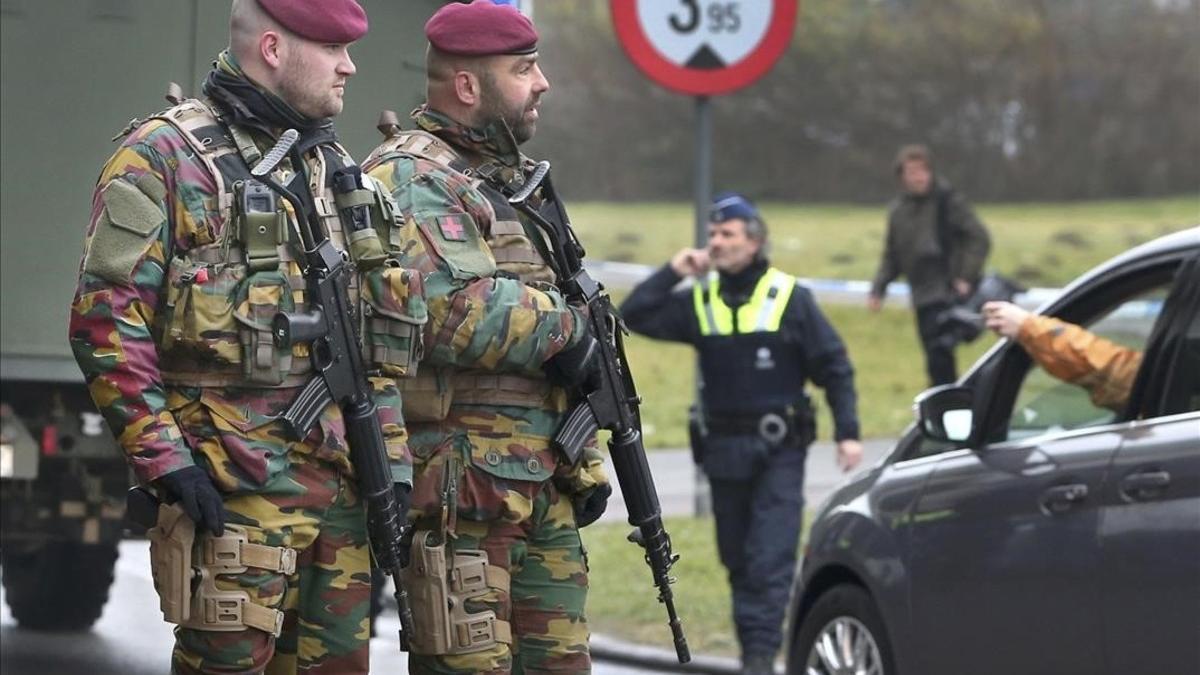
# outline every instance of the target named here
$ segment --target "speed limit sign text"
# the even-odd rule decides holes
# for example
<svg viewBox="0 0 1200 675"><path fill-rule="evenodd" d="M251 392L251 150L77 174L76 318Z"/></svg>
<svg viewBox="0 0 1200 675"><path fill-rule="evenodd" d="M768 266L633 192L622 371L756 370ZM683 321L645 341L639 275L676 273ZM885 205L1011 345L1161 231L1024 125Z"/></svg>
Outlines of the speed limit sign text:
<svg viewBox="0 0 1200 675"><path fill-rule="evenodd" d="M724 94L749 85L767 72L787 48L795 26L798 9L797 0L612 0L612 13L617 35L630 58L648 77L665 87L685 94L706 95Z"/></svg>

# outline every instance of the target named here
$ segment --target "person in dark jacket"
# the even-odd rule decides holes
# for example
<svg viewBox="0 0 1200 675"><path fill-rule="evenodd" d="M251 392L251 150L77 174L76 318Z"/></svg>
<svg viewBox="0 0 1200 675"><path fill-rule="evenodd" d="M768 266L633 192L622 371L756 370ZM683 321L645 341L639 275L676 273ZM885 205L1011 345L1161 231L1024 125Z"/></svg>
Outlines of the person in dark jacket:
<svg viewBox="0 0 1200 675"><path fill-rule="evenodd" d="M723 193L714 201L710 218L708 247L704 249L684 249L631 293L620 309L630 330L655 338L688 343L699 351L702 387L698 414L693 416L693 452L711 483L719 553L733 589L733 609L745 673L769 673L782 640L781 626L794 570L803 503L802 486L807 449L815 436L815 417L804 385L809 381L823 387L834 418L839 465L849 472L861 459L853 370L842 341L819 309L810 291L791 276L769 266L766 251L767 229L755 206L739 194ZM685 277L696 278L691 288L672 290Z"/></svg>
<svg viewBox="0 0 1200 675"><path fill-rule="evenodd" d="M911 302L916 312L917 328L925 355L927 372L931 385L951 383L957 379L954 350L960 338L952 323L940 320L955 303L970 296L978 283L990 248L990 239L987 231L964 197L943 178L935 174L930 150L923 145L907 145L899 151L894 168L903 192L890 204L884 252L868 298L868 306L873 312L880 309L889 283L902 274L907 278L911 291Z"/></svg>

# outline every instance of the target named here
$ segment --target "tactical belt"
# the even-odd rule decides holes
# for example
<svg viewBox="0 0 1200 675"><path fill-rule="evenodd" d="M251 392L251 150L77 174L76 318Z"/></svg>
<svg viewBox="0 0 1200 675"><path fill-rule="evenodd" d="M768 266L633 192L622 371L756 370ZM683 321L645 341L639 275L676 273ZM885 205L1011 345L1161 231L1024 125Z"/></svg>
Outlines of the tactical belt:
<svg viewBox="0 0 1200 675"><path fill-rule="evenodd" d="M304 387L311 377L310 365L307 359L293 358L293 367L299 367L303 372L288 374L277 384L270 384L248 381L241 366L217 368L201 371L161 371L160 376L164 385L180 387L203 387L232 388L241 387L259 389L281 389Z"/></svg>
<svg viewBox="0 0 1200 675"><path fill-rule="evenodd" d="M456 374L449 377L449 389L452 393L452 404L483 405L505 405L529 407L543 407L551 400L556 388L546 380L512 375L496 375ZM397 385L403 395L426 395L436 392L441 392L444 387L435 373L397 380Z"/></svg>
<svg viewBox="0 0 1200 675"><path fill-rule="evenodd" d="M789 406L788 407L760 413L732 414L709 413L705 415L704 423L707 433L715 435L757 435L771 443L780 443L790 435L794 436L804 429L812 426L814 421L811 409L806 406L801 407Z"/></svg>

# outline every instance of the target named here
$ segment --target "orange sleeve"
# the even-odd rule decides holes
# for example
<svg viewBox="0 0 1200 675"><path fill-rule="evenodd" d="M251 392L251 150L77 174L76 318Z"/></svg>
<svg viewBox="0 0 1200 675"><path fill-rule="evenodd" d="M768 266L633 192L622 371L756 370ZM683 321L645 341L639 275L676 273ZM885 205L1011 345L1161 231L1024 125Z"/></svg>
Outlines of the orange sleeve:
<svg viewBox="0 0 1200 675"><path fill-rule="evenodd" d="M1142 361L1142 352L1122 346L1095 335L1079 326L1053 318L1030 314L1022 324L1016 339L1035 362L1053 376L1087 389L1094 405L1114 410L1121 410L1128 400L1136 374Z"/></svg>

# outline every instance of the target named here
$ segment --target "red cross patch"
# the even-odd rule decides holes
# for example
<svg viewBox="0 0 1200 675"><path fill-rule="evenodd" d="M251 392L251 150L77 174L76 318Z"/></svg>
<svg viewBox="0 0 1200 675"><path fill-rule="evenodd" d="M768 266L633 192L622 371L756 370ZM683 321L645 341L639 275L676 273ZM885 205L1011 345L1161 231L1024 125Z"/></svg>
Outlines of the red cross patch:
<svg viewBox="0 0 1200 675"><path fill-rule="evenodd" d="M451 214L449 215L437 216L437 221L439 229L444 239L448 241L466 241L466 237L464 224L462 220L463 216L458 214Z"/></svg>

